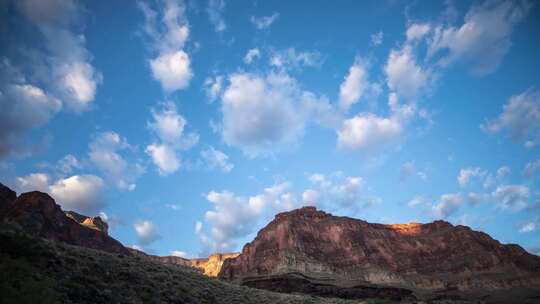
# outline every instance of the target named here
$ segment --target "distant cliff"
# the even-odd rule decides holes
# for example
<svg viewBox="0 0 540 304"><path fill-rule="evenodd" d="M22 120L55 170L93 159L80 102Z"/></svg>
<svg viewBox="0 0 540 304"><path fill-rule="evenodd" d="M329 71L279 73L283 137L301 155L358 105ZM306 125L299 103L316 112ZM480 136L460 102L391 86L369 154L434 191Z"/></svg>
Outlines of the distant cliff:
<svg viewBox="0 0 540 304"><path fill-rule="evenodd" d="M288 292L296 291L323 295L340 296L348 298L361 298L370 295L395 299L445 297L484 298L514 295L528 297L540 297L540 257L528 253L518 245L503 245L485 233L474 231L464 226L454 226L444 221L422 224L415 223L390 225L374 224L351 218L334 216L311 207L303 208L279 214L259 232L255 240L245 245L239 257L226 260L219 275L220 278L259 288Z"/></svg>

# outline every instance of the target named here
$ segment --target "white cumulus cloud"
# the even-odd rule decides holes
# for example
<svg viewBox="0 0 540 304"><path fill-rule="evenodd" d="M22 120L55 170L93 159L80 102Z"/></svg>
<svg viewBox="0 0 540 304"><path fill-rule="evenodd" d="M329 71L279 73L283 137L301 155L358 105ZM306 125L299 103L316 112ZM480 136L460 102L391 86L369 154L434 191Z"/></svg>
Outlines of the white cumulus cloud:
<svg viewBox="0 0 540 304"><path fill-rule="evenodd" d="M433 36L429 40L428 57L440 52L447 52L439 61L440 65L444 66L459 60L473 62L472 72L481 75L493 72L498 66L512 44L510 39L514 26L520 22L529 11L531 4L526 1L485 1L481 4L475 5L466 13L462 26L448 26L440 25L435 27Z"/></svg>
<svg viewBox="0 0 540 304"><path fill-rule="evenodd" d="M149 3L143 2L138 2L138 6L145 16L145 23L143 28L148 37L152 41L153 47L157 52L157 56L150 60L149 62L153 77L158 81L166 92L171 92L186 88L189 84L193 76L190 57L184 50L185 44L189 37L189 25L185 13L185 4L181 1L166 0L161 3L163 5L157 9L152 8Z"/></svg>
<svg viewBox="0 0 540 304"><path fill-rule="evenodd" d="M134 223L134 228L136 232L138 239L139 244L142 246L146 246L156 241L156 240L160 239L160 235L158 234L154 225L152 221L146 220L139 220Z"/></svg>
<svg viewBox="0 0 540 304"><path fill-rule="evenodd" d="M188 123L183 116L178 113L176 106L173 102L165 102L161 104L161 109L157 111L153 108L152 113L153 121L149 122L148 126L157 136L159 140L147 146L145 150L147 154L151 157L154 163L158 167L160 175L167 175L175 172L179 169L181 164L180 151L189 149L198 143L199 137L197 133L186 133L184 129Z"/></svg>
<svg viewBox="0 0 540 304"><path fill-rule="evenodd" d="M502 113L495 119L482 124L481 127L484 131L491 133L498 133L504 130L506 130L512 139L516 141L521 141L529 139L531 143L540 135L540 93L532 90L528 90L518 95L511 96L508 101L503 107Z"/></svg>

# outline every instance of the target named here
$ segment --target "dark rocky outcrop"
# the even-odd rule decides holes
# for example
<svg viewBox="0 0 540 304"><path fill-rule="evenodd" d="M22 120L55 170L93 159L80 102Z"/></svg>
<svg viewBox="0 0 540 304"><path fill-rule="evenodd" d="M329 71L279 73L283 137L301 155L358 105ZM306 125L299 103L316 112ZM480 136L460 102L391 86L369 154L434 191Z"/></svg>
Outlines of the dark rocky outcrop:
<svg viewBox="0 0 540 304"><path fill-rule="evenodd" d="M59 241L74 245L96 249L114 253L130 254L129 252L122 244L111 237L107 233L107 225L103 223L99 217L95 218L87 217L77 214L78 217L85 218L82 223L70 216L66 215L50 196L48 194L36 191L21 194L20 196L13 199L14 192L8 192L3 184L0 188L0 200L4 201L3 207L0 212L0 220L4 223L16 226L31 235L40 237L55 241Z"/></svg>
<svg viewBox="0 0 540 304"><path fill-rule="evenodd" d="M82 225L108 234L108 224L102 220L99 216L95 217L91 217L85 216L73 211L66 211L65 214L77 222Z"/></svg>
<svg viewBox="0 0 540 304"><path fill-rule="evenodd" d="M360 298L367 292L392 299L409 297L411 293L420 299L464 297L477 299L493 297L498 294L525 294L535 296L540 296L540 257L528 253L517 245L503 245L485 233L474 231L464 226L455 226L443 220L421 225L417 223L391 225L375 224L347 217L339 217L317 210L313 207L305 207L276 215L275 219L259 232L255 240L245 245L240 256L225 261L219 275L220 278L247 285L267 289L306 292L322 295L329 290L334 289L330 294L346 293L349 297L357 294ZM380 292L373 291L372 288L381 288Z"/></svg>
<svg viewBox="0 0 540 304"><path fill-rule="evenodd" d="M0 183L0 215L2 211L2 210L7 207L7 205L16 199L16 193L4 185Z"/></svg>

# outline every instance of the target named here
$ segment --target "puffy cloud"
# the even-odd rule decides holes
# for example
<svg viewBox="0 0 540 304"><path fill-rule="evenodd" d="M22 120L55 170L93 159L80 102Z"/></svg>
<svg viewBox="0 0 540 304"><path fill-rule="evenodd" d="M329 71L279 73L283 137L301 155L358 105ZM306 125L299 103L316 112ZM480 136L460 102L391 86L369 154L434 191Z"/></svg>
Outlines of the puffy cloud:
<svg viewBox="0 0 540 304"><path fill-rule="evenodd" d="M223 0L210 0L208 4L207 11L208 12L210 21L214 26L216 32L222 32L226 29L226 25L222 15L225 8L225 1Z"/></svg>
<svg viewBox="0 0 540 304"><path fill-rule="evenodd" d="M137 163L127 162L119 152L129 148L129 145L125 139L121 138L119 134L110 131L97 134L89 146L90 150L88 154L91 162L100 170L104 173L106 178L116 185L119 189L134 190L136 186L135 181L144 170L142 166Z"/></svg>
<svg viewBox="0 0 540 304"><path fill-rule="evenodd" d="M43 125L61 109L62 103L56 98L46 94L43 90L35 86L28 84L6 84L1 78L0 89L0 108L3 108L0 112L0 155L1 157L19 149L16 147L21 143L20 136L30 129ZM9 63L5 59L2 64L2 68L8 68Z"/></svg>
<svg viewBox="0 0 540 304"><path fill-rule="evenodd" d="M208 149L201 151L201 156L203 160L209 168L214 169L219 169L225 172L230 172L234 167L234 165L228 161L229 157L225 153L210 146Z"/></svg>
<svg viewBox="0 0 540 304"><path fill-rule="evenodd" d="M483 193L479 193L471 192L467 194L467 199L470 205L474 206L484 202L492 198L491 197L489 194Z"/></svg>
<svg viewBox="0 0 540 304"><path fill-rule="evenodd" d="M438 202L438 203L432 206L432 212L434 217L439 218L445 219L456 212L462 204L464 200L460 193L451 193L447 194L442 194Z"/></svg>
<svg viewBox="0 0 540 304"><path fill-rule="evenodd" d="M519 210L525 207L528 201L530 195L530 191L528 187L524 185L502 185L497 187L495 191L492 194L502 208L511 208Z"/></svg>
<svg viewBox="0 0 540 304"><path fill-rule="evenodd" d="M355 176L344 176L340 173L328 176L317 173L309 176L309 180L317 187L314 189L308 189L303 192L303 200L308 203L307 199L318 199L310 203L323 208L327 210L339 212L346 211L355 213L361 210L379 202L379 198L369 196L366 191L364 181L361 177Z"/></svg>
<svg viewBox="0 0 540 304"><path fill-rule="evenodd" d="M413 41L422 39L430 30L430 25L425 23L412 23L407 29L406 34L406 38L408 42L412 42Z"/></svg>
<svg viewBox="0 0 540 304"><path fill-rule="evenodd" d="M370 113L360 113L352 118L345 120L341 128L337 131L338 135L338 147L341 148L354 150L359 149L368 149L385 144L396 139L403 132L403 127L399 120L393 117L380 117Z"/></svg>
<svg viewBox="0 0 540 304"><path fill-rule="evenodd" d="M255 26L258 30L266 29L270 27L279 17L279 13L275 12L272 15L268 16L263 16L259 17L251 16L250 20Z"/></svg>
<svg viewBox="0 0 540 304"><path fill-rule="evenodd" d="M540 174L540 159L537 160L532 162L527 163L524 169L523 174L525 177L529 177L529 178L537 175Z"/></svg>
<svg viewBox="0 0 540 304"><path fill-rule="evenodd" d="M162 141L170 143L174 143L180 140L183 134L186 125L186 121L183 116L179 115L176 108L175 104L171 102L165 102L161 111L155 111L153 108L152 113L153 121L148 123L148 127L155 132Z"/></svg>
<svg viewBox="0 0 540 304"><path fill-rule="evenodd" d="M507 130L511 138L517 141L521 141L530 138L534 138L540 134L540 93L530 90L528 90L518 95L511 96L507 104L504 105L502 113L495 119L480 126L485 131L491 133L497 133L503 130Z"/></svg>
<svg viewBox="0 0 540 304"><path fill-rule="evenodd" d="M246 54L243 60L245 64L250 64L252 63L254 59L262 57L259 49L257 48L253 48L255 49L249 49Z"/></svg>
<svg viewBox="0 0 540 304"><path fill-rule="evenodd" d="M424 69L417 64L415 54L414 56L412 46L405 44L402 49L395 49L391 50L389 57L384 69L387 79L387 84L390 89L394 91L400 96L411 99L417 96L423 88L427 85L428 81L429 71Z"/></svg>
<svg viewBox="0 0 540 304"><path fill-rule="evenodd" d="M220 192L212 191L206 195L206 199L214 205L213 210L205 212L205 221L210 225L209 234L203 231L203 226L202 222L197 222L195 229L207 251L221 252L233 250L237 241L255 231L256 226L259 225L261 219L269 215L268 211L276 212L289 210L297 206L297 202L294 196L286 191L288 183L281 183L264 189L263 193L248 197L236 196L233 192L225 191Z"/></svg>
<svg viewBox="0 0 540 304"><path fill-rule="evenodd" d="M103 193L104 183L102 179L93 175L76 175L63 179L57 180L54 184L50 184L51 179L46 173L33 173L27 176L16 178L16 184L17 190L23 192L34 191L36 190L50 194L61 207L65 210L71 210L79 212L86 215L96 215L104 206Z"/></svg>
<svg viewBox="0 0 540 304"><path fill-rule="evenodd" d="M198 221L197 221L195 226L195 230L196 234L200 234L202 230L203 226L202 222Z"/></svg>
<svg viewBox="0 0 540 304"><path fill-rule="evenodd" d="M213 78L210 77L205 80L204 87L207 96L210 102L214 101L220 96L223 89L223 76L217 76Z"/></svg>
<svg viewBox="0 0 540 304"><path fill-rule="evenodd" d="M139 220L134 223L134 228L136 232L138 239L139 244L143 246L146 246L152 243L161 238L160 236L157 232L154 225L151 221L147 220Z"/></svg>
<svg viewBox="0 0 540 304"><path fill-rule="evenodd" d="M49 192L49 175L42 173L33 173L23 177L17 177L16 182L18 191L23 192L38 191L45 192Z"/></svg>
<svg viewBox="0 0 540 304"><path fill-rule="evenodd" d="M384 35L382 31L380 31L371 35L371 45L376 46L381 45L383 41Z"/></svg>
<svg viewBox="0 0 540 304"><path fill-rule="evenodd" d="M95 214L104 207L104 202L102 196L102 190L104 186L103 180L97 176L89 175L76 175L68 178L59 180L50 186L50 193L65 210L73 210L88 215Z"/></svg>
<svg viewBox="0 0 540 304"><path fill-rule="evenodd" d="M339 97L340 107L343 111L347 111L351 106L359 101L361 97L365 96L367 94L371 93L370 90L373 90L373 86L378 87L374 84L371 84L368 80L367 64L360 58L356 58L347 75L344 79L340 86Z"/></svg>
<svg viewBox="0 0 540 304"><path fill-rule="evenodd" d="M424 205L425 206L430 204L429 200L425 197L420 195L417 195L407 203L408 207L413 208Z"/></svg>
<svg viewBox="0 0 540 304"><path fill-rule="evenodd" d="M469 168L461 169L457 178L458 182L461 187L467 186L471 178L475 177L482 178L486 176L487 172L478 167L474 168Z"/></svg>
<svg viewBox="0 0 540 304"><path fill-rule="evenodd" d="M302 199L304 204L307 205L312 205L317 206L320 200L321 196L320 192L316 190L310 189L306 189L302 194Z"/></svg>
<svg viewBox="0 0 540 304"><path fill-rule="evenodd" d="M222 97L222 131L223 139L227 144L241 148L248 155L255 156L287 144L294 144L303 134L306 118L301 108L301 100L306 93L300 89L296 81L292 78L285 74L271 74L264 76L246 73L237 73L229 77L230 84L225 90Z"/></svg>
<svg viewBox="0 0 540 304"><path fill-rule="evenodd" d="M328 177L322 174L312 174L308 179L313 183L313 187L302 192L300 201L295 193L289 190L290 184L286 182L278 183L266 188L260 193L246 197L236 195L229 191L216 192L212 191L206 194L206 199L213 204L213 209L206 212L205 217L206 226L200 221L196 223L195 230L204 246L206 251L216 251L221 252L234 249L238 241L256 231L255 229L263 222L267 220L277 212L286 211L298 208L300 204L315 205L331 211L341 211L345 210L354 212L379 202L378 198L366 196L364 181L361 177L351 176L344 176L339 172Z"/></svg>
<svg viewBox="0 0 540 304"><path fill-rule="evenodd" d="M82 165L80 161L74 156L70 154L68 154L65 156L57 162L57 169L63 174L67 174L72 173L74 169L78 169L82 168Z"/></svg>
<svg viewBox="0 0 540 304"><path fill-rule="evenodd" d="M445 66L458 60L475 61L472 71L477 74L486 74L494 71L511 46L511 35L514 26L522 20L530 8L530 3L523 1L512 2L508 1L485 1L484 3L472 7L465 16L463 24L458 27L441 25L434 28L434 33L429 42L428 57L440 52L448 52L439 61L440 65Z"/></svg>
<svg viewBox="0 0 540 304"><path fill-rule="evenodd" d="M536 230L538 227L537 228L538 223L534 221L530 222L528 222L522 225L521 226L519 230L520 233L528 233Z"/></svg>
<svg viewBox="0 0 540 304"><path fill-rule="evenodd" d="M13 1L13 17L25 19L30 35L16 35L8 42L3 39L0 43L7 43L24 52L18 52L22 56L10 58L2 58L0 64L0 125L0 157L16 151L20 155L26 152L20 137L29 130L45 124L58 112L63 108L76 112L81 112L90 108L95 96L97 88L102 79L101 75L91 64L92 58L85 46L85 36L73 30L81 22L80 18L82 9L75 2L50 0L38 1L30 0ZM33 36L33 31L39 33L41 39L28 40L27 37Z"/></svg>
<svg viewBox="0 0 540 304"><path fill-rule="evenodd" d="M161 109L157 111L153 109L152 112L153 121L149 122L148 127L158 136L159 141L147 146L145 151L152 159L154 163L158 168L161 175L167 175L176 171L180 168L181 162L178 152L181 150L187 150L197 144L199 136L195 133L185 133L185 128L188 122L177 111L175 104L171 102L164 102Z"/></svg>
<svg viewBox="0 0 540 304"><path fill-rule="evenodd" d="M341 125L337 130L338 138L337 144L339 148L354 150L376 150L387 145L392 142L397 140L403 132L409 122L417 115L421 117L426 115L422 110L418 111L414 103L400 104L398 96L395 92L391 92L388 97L388 104L390 115L386 117L376 115L369 112L362 112L351 118L344 120Z"/></svg>
<svg viewBox="0 0 540 304"><path fill-rule="evenodd" d="M186 88L189 84L190 81L193 76L190 65L190 58L183 50L173 52L160 54L157 58L150 60L150 64L153 77L160 82L164 90L170 92Z"/></svg>
<svg viewBox="0 0 540 304"><path fill-rule="evenodd" d="M110 232L110 231L116 229L117 226L123 225L123 221L119 219L115 216L111 216L102 211L101 210L98 214L98 215L103 221L107 223L109 227L109 234Z"/></svg>
<svg viewBox="0 0 540 304"><path fill-rule="evenodd" d="M158 167L160 175L167 175L176 172L180 168L181 162L177 155L175 150L171 147L165 144L150 144L145 150L147 154L151 156L153 163Z"/></svg>
<svg viewBox="0 0 540 304"><path fill-rule="evenodd" d="M189 84L193 76L190 57L183 49L189 36L189 25L185 13L185 7L184 3L180 1L166 0L159 12L151 7L146 2L138 2L138 5L145 17L145 21L144 30L153 43L153 47L157 50L158 55L149 61L153 76L167 93L186 88ZM161 14L161 20L157 19Z"/></svg>
<svg viewBox="0 0 540 304"><path fill-rule="evenodd" d="M298 52L293 48L289 48L282 51L276 51L272 53L270 60L270 65L274 66L278 68L287 69L298 69L302 67L316 67L321 65L322 61L320 53L316 52Z"/></svg>
<svg viewBox="0 0 540 304"><path fill-rule="evenodd" d="M91 63L91 56L85 47L85 36L74 32L70 29L76 22L81 12L81 8L72 1L44 1L38 5L35 0L19 1L17 6L23 15L38 28L44 37L50 64L47 68L51 76L48 80L52 90L66 105L69 109L78 112L88 109L95 96L97 87L102 79L101 73L95 71Z"/></svg>

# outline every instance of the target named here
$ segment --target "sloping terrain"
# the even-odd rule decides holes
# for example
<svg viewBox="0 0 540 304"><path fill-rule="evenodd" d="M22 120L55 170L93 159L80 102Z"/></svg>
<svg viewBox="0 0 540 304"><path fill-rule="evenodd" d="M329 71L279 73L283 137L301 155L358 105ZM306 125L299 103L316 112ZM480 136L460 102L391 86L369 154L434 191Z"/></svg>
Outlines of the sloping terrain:
<svg viewBox="0 0 540 304"><path fill-rule="evenodd" d="M109 252L129 254L126 248L119 242L108 235L106 226L99 217L95 218L86 217L75 213L65 213L48 194L36 191L21 194L20 196L16 197L14 192L0 184L0 221L18 226L27 233L36 236L80 246L97 249ZM77 220L81 220L80 224Z"/></svg>
<svg viewBox="0 0 540 304"><path fill-rule="evenodd" d="M249 286L284 292L301 292L325 296L337 296L348 298L382 297L397 300L405 300L413 298L428 300L441 298L481 300L504 303L510 299L523 303L527 301L540 302L540 257L528 253L517 245L503 245L485 233L474 231L464 226L454 226L447 222L441 221L425 224L416 223L391 225L375 224L352 218L334 216L310 206L276 215L275 219L259 232L255 240L245 245L240 256L225 261L218 277Z"/></svg>
<svg viewBox="0 0 540 304"><path fill-rule="evenodd" d="M203 275L189 267L167 264L140 256L132 256L116 253L112 253L36 238L4 224L0 229L0 295L0 303L128 303L176 303L180 304L227 303L292 303L322 303L347 304L360 303L345 300L320 298L302 295L290 295L271 292L231 284ZM388 303L373 300L365 303Z"/></svg>

